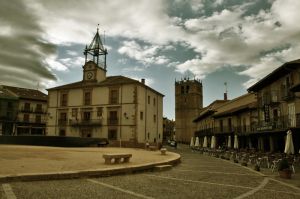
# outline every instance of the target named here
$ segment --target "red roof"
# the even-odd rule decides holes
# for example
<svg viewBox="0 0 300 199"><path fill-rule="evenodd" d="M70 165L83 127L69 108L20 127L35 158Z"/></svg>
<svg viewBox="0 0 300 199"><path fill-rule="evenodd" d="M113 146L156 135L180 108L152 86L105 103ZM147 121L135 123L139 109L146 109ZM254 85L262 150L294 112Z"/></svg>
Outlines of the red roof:
<svg viewBox="0 0 300 199"><path fill-rule="evenodd" d="M15 87L3 85L3 88L11 92L21 99L37 100L42 101L47 101L47 95L42 92L38 90L25 88Z"/></svg>

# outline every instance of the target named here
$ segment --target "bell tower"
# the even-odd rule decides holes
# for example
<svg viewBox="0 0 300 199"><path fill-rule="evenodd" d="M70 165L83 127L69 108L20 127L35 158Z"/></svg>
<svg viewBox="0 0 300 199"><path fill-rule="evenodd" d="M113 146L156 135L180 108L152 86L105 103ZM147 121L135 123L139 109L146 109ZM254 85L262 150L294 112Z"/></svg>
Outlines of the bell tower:
<svg viewBox="0 0 300 199"><path fill-rule="evenodd" d="M180 142L186 143L190 142L191 137L193 137L196 130L196 124L192 121L198 117L200 112L203 107L203 99L202 82L199 80L190 80L185 78L180 81L175 81L175 114L176 136L176 140Z"/></svg>
<svg viewBox="0 0 300 199"><path fill-rule="evenodd" d="M95 81L99 82L105 80L106 78L106 66L107 68L106 61L107 50L104 46L101 38L99 34L99 28L97 28L97 31L92 41L89 46L86 46L84 51L85 59L85 63L83 67L83 80L86 81Z"/></svg>

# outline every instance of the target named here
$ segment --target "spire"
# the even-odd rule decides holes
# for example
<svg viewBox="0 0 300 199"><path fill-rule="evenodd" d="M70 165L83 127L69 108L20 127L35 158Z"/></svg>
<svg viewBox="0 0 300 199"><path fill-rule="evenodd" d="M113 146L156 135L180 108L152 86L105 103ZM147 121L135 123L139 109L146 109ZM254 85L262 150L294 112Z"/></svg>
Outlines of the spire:
<svg viewBox="0 0 300 199"><path fill-rule="evenodd" d="M84 51L85 58L85 62L89 61L88 60L88 56L89 54L92 58L92 61L96 63L99 67L104 68L106 71L106 60L107 50L104 46L100 36L99 33L99 25L98 23L97 30L97 31L92 41L88 47L87 45Z"/></svg>

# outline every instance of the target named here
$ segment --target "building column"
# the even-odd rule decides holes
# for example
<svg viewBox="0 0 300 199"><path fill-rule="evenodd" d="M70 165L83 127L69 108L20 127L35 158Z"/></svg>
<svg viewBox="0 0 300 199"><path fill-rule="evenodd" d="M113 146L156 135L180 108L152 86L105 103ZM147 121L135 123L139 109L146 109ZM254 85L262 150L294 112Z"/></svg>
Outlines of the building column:
<svg viewBox="0 0 300 199"><path fill-rule="evenodd" d="M263 137L258 137L258 150L263 151L264 149L264 144Z"/></svg>

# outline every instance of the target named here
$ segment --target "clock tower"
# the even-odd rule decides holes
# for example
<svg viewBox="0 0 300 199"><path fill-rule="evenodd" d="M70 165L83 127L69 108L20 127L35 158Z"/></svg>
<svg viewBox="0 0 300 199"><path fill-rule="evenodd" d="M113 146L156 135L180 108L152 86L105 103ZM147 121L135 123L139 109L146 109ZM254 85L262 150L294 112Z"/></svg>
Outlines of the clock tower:
<svg viewBox="0 0 300 199"><path fill-rule="evenodd" d="M97 31L92 41L88 47L87 45L84 51L85 59L85 63L83 67L83 80L86 81L94 81L98 82L102 81L106 79L106 61L107 49L105 48L104 47L103 43L99 34L99 28L97 28Z"/></svg>

